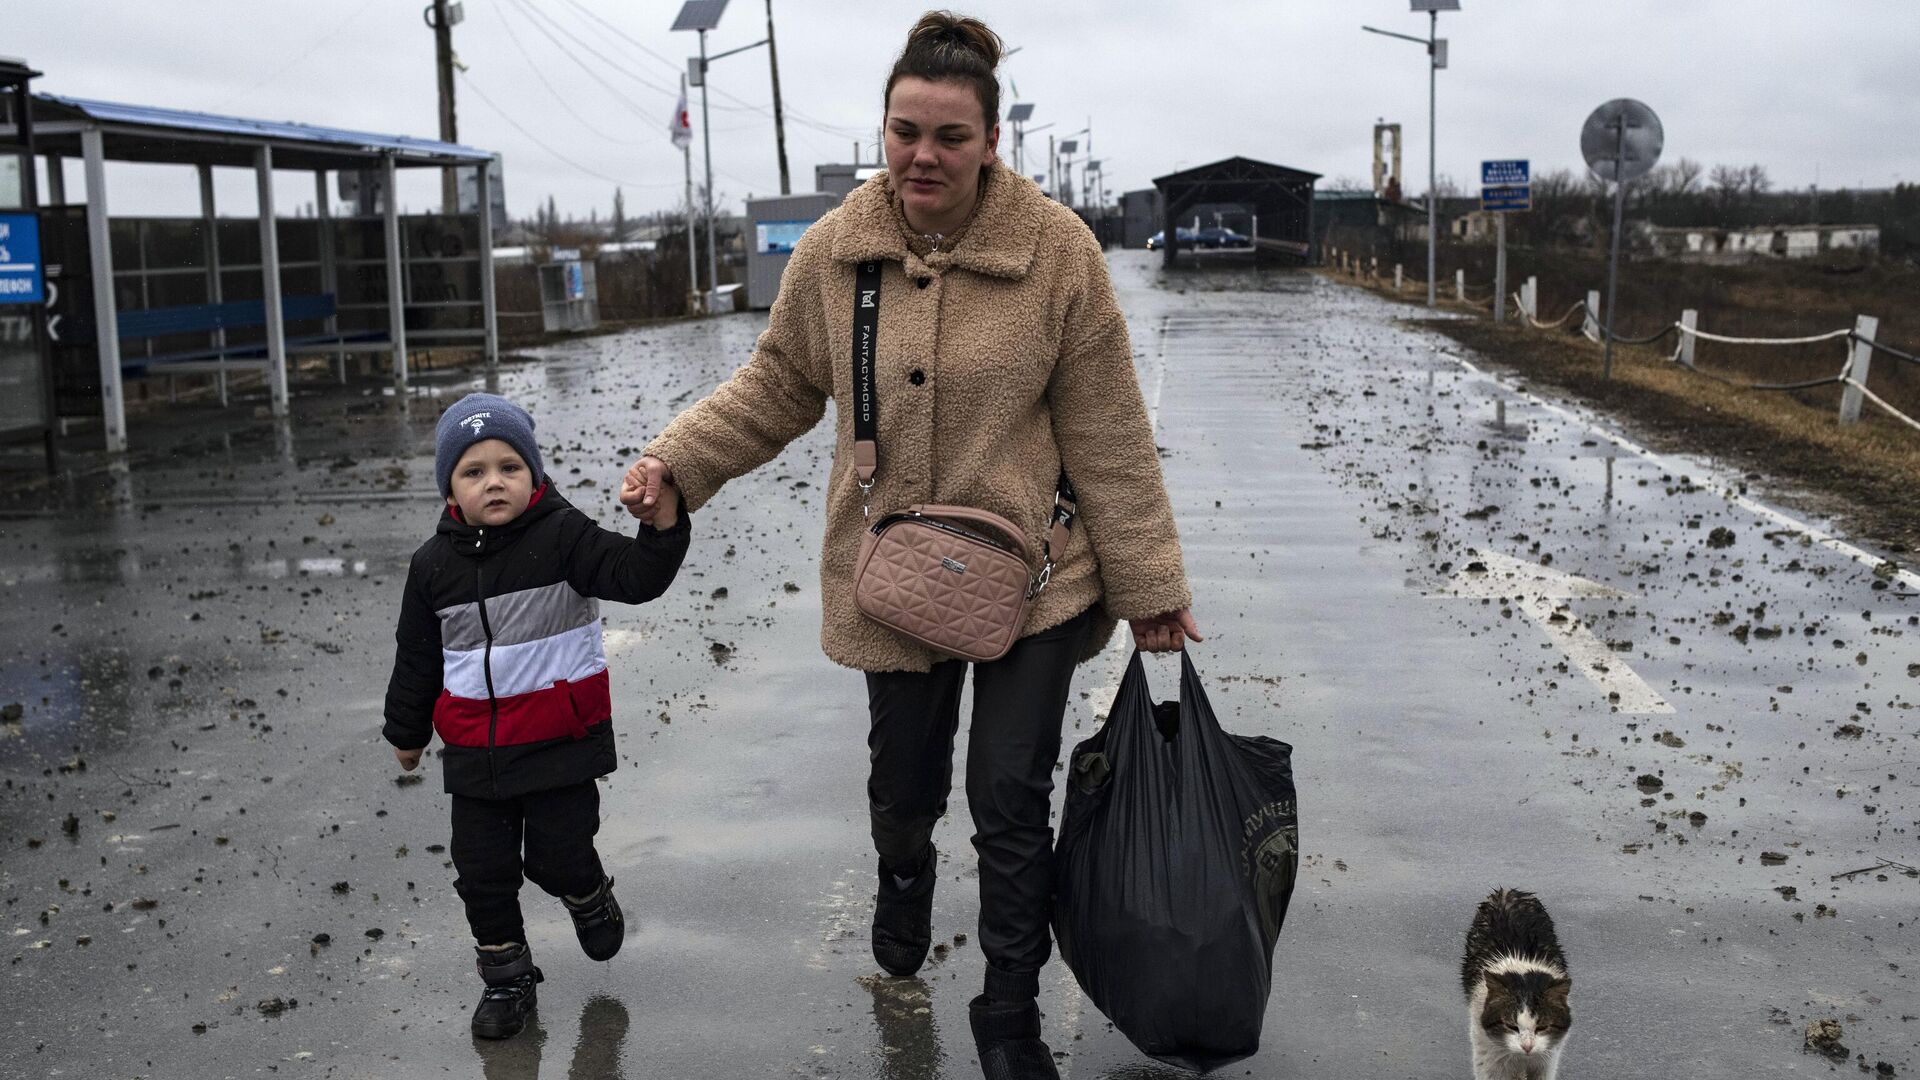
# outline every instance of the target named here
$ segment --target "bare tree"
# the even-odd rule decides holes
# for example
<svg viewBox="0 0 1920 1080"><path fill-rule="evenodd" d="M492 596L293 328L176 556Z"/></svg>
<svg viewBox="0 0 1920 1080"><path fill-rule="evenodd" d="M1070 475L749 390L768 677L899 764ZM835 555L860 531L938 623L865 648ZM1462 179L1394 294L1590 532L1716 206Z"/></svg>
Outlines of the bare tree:
<svg viewBox="0 0 1920 1080"><path fill-rule="evenodd" d="M1747 170L1738 166L1716 165L1710 170L1709 181L1713 197L1718 208L1723 212L1730 212L1741 204L1747 182Z"/></svg>
<svg viewBox="0 0 1920 1080"><path fill-rule="evenodd" d="M1689 195L1699 190L1702 167L1699 162L1681 156L1672 163L1672 178L1671 189L1674 194Z"/></svg>

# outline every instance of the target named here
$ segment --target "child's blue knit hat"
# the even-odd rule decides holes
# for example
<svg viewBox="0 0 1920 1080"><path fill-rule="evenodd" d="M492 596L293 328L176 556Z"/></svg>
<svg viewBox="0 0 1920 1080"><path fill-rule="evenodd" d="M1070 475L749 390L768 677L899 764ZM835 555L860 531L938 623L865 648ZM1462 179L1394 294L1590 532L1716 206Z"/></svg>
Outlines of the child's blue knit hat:
<svg viewBox="0 0 1920 1080"><path fill-rule="evenodd" d="M499 439L509 444L525 462L531 471L536 490L544 481L545 475L534 432L534 420L527 411L497 394L473 393L464 397L446 410L437 423L435 470L439 492L449 496L452 473L465 451L476 443L489 439Z"/></svg>

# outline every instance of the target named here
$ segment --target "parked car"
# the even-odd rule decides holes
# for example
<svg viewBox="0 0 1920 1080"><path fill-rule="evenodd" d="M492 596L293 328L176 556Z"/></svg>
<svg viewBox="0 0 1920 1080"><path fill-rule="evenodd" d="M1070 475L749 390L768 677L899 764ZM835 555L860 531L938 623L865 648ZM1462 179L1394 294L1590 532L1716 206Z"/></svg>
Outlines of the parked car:
<svg viewBox="0 0 1920 1080"><path fill-rule="evenodd" d="M1234 248L1251 246L1251 239L1245 235L1224 227L1209 227L1198 230L1197 239L1199 246L1209 248Z"/></svg>
<svg viewBox="0 0 1920 1080"><path fill-rule="evenodd" d="M1178 247L1189 249L1195 247L1197 242L1197 235L1196 230L1187 228L1176 228L1176 242ZM1149 237L1145 245L1148 250L1158 250L1165 245L1164 229Z"/></svg>

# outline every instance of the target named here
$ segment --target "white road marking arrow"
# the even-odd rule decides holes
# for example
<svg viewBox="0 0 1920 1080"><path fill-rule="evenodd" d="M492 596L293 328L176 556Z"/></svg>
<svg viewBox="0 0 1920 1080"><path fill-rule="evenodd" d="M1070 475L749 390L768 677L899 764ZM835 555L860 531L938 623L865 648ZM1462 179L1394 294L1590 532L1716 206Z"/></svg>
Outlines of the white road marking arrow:
<svg viewBox="0 0 1920 1080"><path fill-rule="evenodd" d="M1635 673L1560 600L1598 598L1625 599L1633 596L1596 582L1512 557L1490 552L1478 557L1485 570L1461 570L1434 596L1482 599L1509 599L1517 610L1536 624L1583 674L1608 696L1622 714L1672 714L1676 710Z"/></svg>

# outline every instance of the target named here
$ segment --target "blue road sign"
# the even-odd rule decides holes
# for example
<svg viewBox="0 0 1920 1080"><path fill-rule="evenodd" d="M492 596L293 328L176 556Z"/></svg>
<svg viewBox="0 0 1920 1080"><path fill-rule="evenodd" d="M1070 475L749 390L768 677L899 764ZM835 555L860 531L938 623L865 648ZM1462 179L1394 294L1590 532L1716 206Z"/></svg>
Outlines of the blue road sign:
<svg viewBox="0 0 1920 1080"><path fill-rule="evenodd" d="M32 214L0 214L0 304L38 304L44 302L44 285L40 254L37 216Z"/></svg>
<svg viewBox="0 0 1920 1080"><path fill-rule="evenodd" d="M1494 186L1483 187L1481 195L1481 210L1491 212L1526 211L1531 210L1530 186L1524 185Z"/></svg>
<svg viewBox="0 0 1920 1080"><path fill-rule="evenodd" d="M1482 187L1500 187L1523 186L1530 184L1529 160L1509 160L1482 161Z"/></svg>

